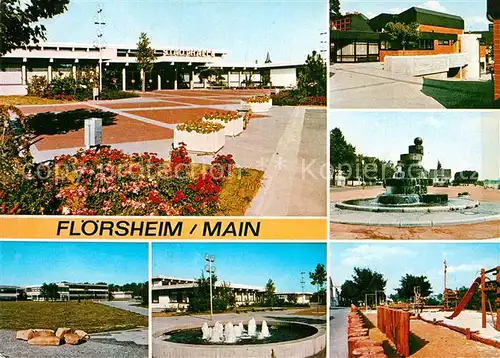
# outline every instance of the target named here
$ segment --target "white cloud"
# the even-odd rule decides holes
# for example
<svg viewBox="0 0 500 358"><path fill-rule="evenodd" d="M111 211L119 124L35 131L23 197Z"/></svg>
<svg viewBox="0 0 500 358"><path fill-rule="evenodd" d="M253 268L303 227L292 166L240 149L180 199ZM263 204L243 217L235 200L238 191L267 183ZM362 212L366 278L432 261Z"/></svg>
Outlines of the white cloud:
<svg viewBox="0 0 500 358"><path fill-rule="evenodd" d="M429 0L419 6L417 7L419 7L440 12L448 13L446 12L448 12L447 8L438 1L436 0Z"/></svg>
<svg viewBox="0 0 500 358"><path fill-rule="evenodd" d="M360 265L367 266L374 263L387 261L387 262L393 259L400 259L403 257L407 257L416 256L415 252L409 249L401 247L389 247L385 245L379 245L375 244L371 245L365 244L366 245L361 245L345 250L347 251L341 255L343 256L342 263L343 265L352 266Z"/></svg>
<svg viewBox="0 0 500 358"><path fill-rule="evenodd" d="M466 30L475 30L477 31L486 30L488 29L489 22L490 23L486 17L486 15L482 16L474 16L466 17L464 18Z"/></svg>

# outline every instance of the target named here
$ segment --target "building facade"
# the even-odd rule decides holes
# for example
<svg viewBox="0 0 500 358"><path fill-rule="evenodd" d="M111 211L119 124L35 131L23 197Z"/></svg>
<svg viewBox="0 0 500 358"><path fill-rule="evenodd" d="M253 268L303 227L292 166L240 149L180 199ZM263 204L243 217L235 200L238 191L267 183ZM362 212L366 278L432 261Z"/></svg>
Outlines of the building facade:
<svg viewBox="0 0 500 358"><path fill-rule="evenodd" d="M83 299L108 299L108 284L79 283L59 282L55 284L58 286L59 300L64 301ZM28 300L37 301L41 301L45 300L41 291L42 285L33 285L31 286L26 286L25 290Z"/></svg>
<svg viewBox="0 0 500 358"><path fill-rule="evenodd" d="M0 286L0 301L15 301L19 299L23 293L24 292L23 288L17 286L1 285Z"/></svg>
<svg viewBox="0 0 500 358"><path fill-rule="evenodd" d="M221 86L232 88L246 87L263 84L262 79L266 77L273 87L292 88L297 85L297 70L305 64L301 62L263 63L229 63L223 59L227 52L210 49L193 49L159 48L154 50L155 57L154 70L149 74L145 74L137 67L137 48L128 46L107 46L100 51L92 45L73 43L46 43L17 49L3 56L0 62L0 95L13 94L17 91L26 94L26 86L34 76L45 76L49 81L58 76L76 76L80 68L94 68L99 71L99 64L102 60L103 75L121 90L140 90L141 80L146 75L147 90L174 89L188 88L192 89L207 88L211 86L209 80L204 76L200 77L203 71L211 70L212 75L217 77L217 83Z"/></svg>
<svg viewBox="0 0 500 358"><path fill-rule="evenodd" d="M152 277L152 298L153 308L187 310L189 303L189 296L195 288L197 283L197 279L193 279L165 276ZM253 286L221 282L217 282L215 286L220 287L226 285L235 293L236 306L241 306L247 304L252 304L256 302L260 294L264 292L264 287Z"/></svg>
<svg viewBox="0 0 500 358"><path fill-rule="evenodd" d="M276 294L276 295L278 299L284 300L284 302L289 303L293 303L306 305L311 303L311 298L313 294L308 292L280 292Z"/></svg>
<svg viewBox="0 0 500 358"><path fill-rule="evenodd" d="M359 13L350 13L334 18L331 22L331 61L336 62L383 62L386 56L399 56L406 55L415 56L460 53L460 35L464 35L464 20L458 16L416 7L412 7L398 14L383 13L370 19ZM420 34L418 41L408 43L404 49L397 41L391 40L386 31L386 27L389 22L399 22L405 24L417 23Z"/></svg>

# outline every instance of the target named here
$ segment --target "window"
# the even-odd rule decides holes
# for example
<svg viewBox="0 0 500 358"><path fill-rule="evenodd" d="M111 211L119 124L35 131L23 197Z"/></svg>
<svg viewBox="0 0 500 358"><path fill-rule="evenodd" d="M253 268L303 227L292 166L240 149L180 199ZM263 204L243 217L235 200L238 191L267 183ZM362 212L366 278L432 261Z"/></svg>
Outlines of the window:
<svg viewBox="0 0 500 358"><path fill-rule="evenodd" d="M448 40L439 40L438 43L440 45L450 45L450 41Z"/></svg>

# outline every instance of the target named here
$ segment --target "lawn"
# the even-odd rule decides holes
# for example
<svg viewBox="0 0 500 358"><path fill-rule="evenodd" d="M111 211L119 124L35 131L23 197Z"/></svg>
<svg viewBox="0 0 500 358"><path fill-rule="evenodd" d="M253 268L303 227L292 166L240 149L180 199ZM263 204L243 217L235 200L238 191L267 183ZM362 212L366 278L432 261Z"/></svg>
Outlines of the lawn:
<svg viewBox="0 0 500 358"><path fill-rule="evenodd" d="M424 78L422 93L433 98L447 108L482 109L498 108L498 104L493 103L493 85L492 81L467 81L437 80Z"/></svg>
<svg viewBox="0 0 500 358"><path fill-rule="evenodd" d="M75 301L63 302L41 302L23 301L21 302L0 302L0 329L19 330L33 328L56 329L60 327L69 327L75 329L81 329L89 333L131 329L138 327L148 327L148 317L131 312L114 308L96 303L90 302L83 302L79 303Z"/></svg>
<svg viewBox="0 0 500 358"><path fill-rule="evenodd" d="M76 101L68 101L37 97L33 96L0 96L0 105L39 105L58 104L62 104L73 103Z"/></svg>

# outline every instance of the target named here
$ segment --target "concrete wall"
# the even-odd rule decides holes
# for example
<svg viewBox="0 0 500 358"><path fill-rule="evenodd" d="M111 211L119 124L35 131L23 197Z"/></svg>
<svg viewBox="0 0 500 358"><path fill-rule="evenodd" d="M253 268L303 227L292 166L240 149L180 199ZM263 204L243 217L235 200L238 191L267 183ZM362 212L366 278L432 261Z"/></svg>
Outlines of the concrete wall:
<svg viewBox="0 0 500 358"><path fill-rule="evenodd" d="M450 68L461 67L465 66L467 64L466 59L466 55L462 53L457 54L438 55L420 56L387 56L384 61L384 70L394 73L402 74L412 76L423 76L441 73L447 73Z"/></svg>

